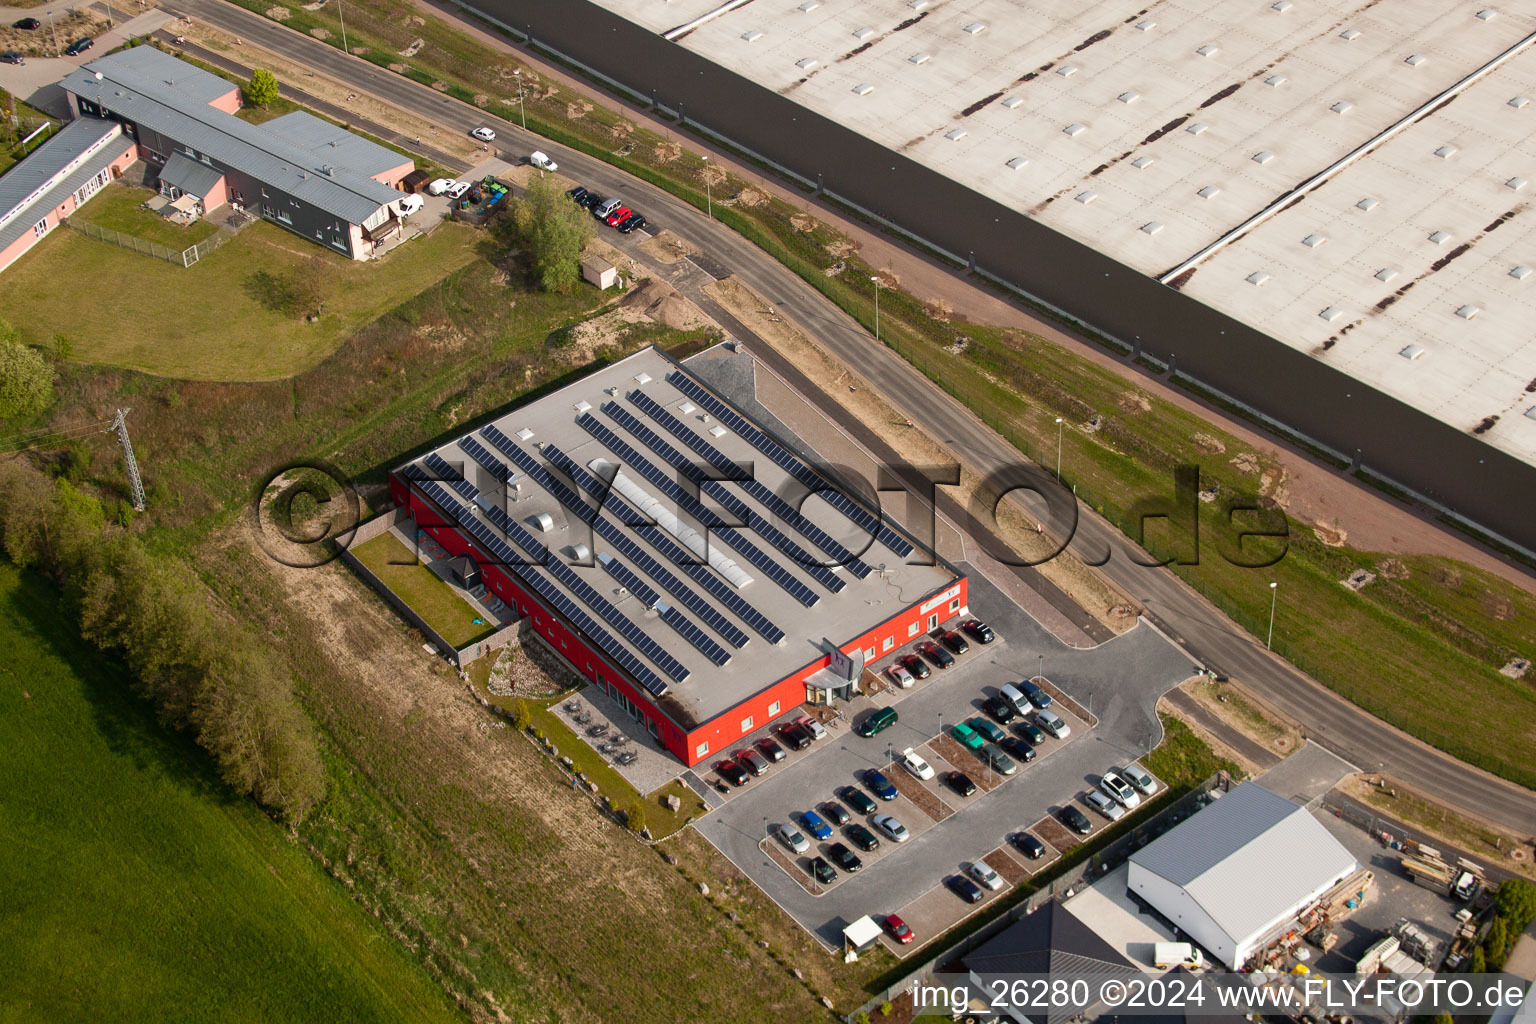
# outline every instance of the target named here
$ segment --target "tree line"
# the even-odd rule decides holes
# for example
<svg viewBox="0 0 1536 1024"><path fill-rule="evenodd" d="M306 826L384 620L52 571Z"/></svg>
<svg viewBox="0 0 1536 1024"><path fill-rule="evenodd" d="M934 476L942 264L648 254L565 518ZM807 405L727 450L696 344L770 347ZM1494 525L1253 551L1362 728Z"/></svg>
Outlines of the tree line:
<svg viewBox="0 0 1536 1024"><path fill-rule="evenodd" d="M190 566L178 558L151 554L135 535L108 525L100 502L62 478L53 480L24 460L0 464L0 544L12 563L47 574L62 590L64 612L75 617L82 635L100 650L122 659L139 694L150 700L164 724L189 731L212 756L225 783L289 821L299 820L325 797L325 773L314 728L297 701L291 674L284 662L251 631L220 612L212 594L197 579Z"/></svg>

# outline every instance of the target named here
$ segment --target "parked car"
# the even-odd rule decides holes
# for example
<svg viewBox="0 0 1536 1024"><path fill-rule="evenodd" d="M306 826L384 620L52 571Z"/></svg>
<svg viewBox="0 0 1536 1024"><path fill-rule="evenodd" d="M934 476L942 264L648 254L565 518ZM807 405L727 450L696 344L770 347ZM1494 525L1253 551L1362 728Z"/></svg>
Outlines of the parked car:
<svg viewBox="0 0 1536 1024"><path fill-rule="evenodd" d="M791 825L787 824L776 824L773 829L779 840L793 852L797 854L807 853L810 849L810 843L805 836Z"/></svg>
<svg viewBox="0 0 1536 1024"><path fill-rule="evenodd" d="M1001 750L993 746L987 746L980 752L980 756L986 761L992 771L1004 776L1011 776L1017 772L1017 764Z"/></svg>
<svg viewBox="0 0 1536 1024"><path fill-rule="evenodd" d="M962 797L968 797L976 793L976 786L969 776L958 770L947 773L945 780L952 790Z"/></svg>
<svg viewBox="0 0 1536 1024"><path fill-rule="evenodd" d="M845 786L837 789L837 796L845 802L855 813L868 815L877 811L878 805L867 795L856 787L852 786Z"/></svg>
<svg viewBox="0 0 1536 1024"><path fill-rule="evenodd" d="M15 22L12 27L19 30L28 31L35 31L41 27L41 23L38 18L28 17Z"/></svg>
<svg viewBox="0 0 1536 1024"><path fill-rule="evenodd" d="M1155 795L1157 785L1153 777L1138 765L1133 763L1117 770L1118 774L1130 782L1143 795Z"/></svg>
<svg viewBox="0 0 1536 1024"><path fill-rule="evenodd" d="M852 873L858 871L862 866L862 861L845 844L838 842L830 845L827 849L827 855L838 868L846 873Z"/></svg>
<svg viewBox="0 0 1536 1024"><path fill-rule="evenodd" d="M825 821L814 810L806 810L797 815L800 824L818 840L825 840L831 837L832 831Z"/></svg>
<svg viewBox="0 0 1536 1024"><path fill-rule="evenodd" d="M1043 732L1033 723L1026 720L1015 725L1015 729L1029 742L1035 746L1043 745L1046 738Z"/></svg>
<svg viewBox="0 0 1536 1024"><path fill-rule="evenodd" d="M606 220L607 216L624 204L621 199L615 197L603 200L597 205L591 208L592 215L601 220Z"/></svg>
<svg viewBox="0 0 1536 1024"><path fill-rule="evenodd" d="M735 752L734 756L737 761L755 776L760 776L766 773L770 767L769 762L755 751L748 749L743 749Z"/></svg>
<svg viewBox="0 0 1536 1024"><path fill-rule="evenodd" d="M496 134L494 130L486 126L481 126L469 131L471 136L483 142L490 142L495 140Z"/></svg>
<svg viewBox="0 0 1536 1024"><path fill-rule="evenodd" d="M1026 680L1022 680L1017 685L1033 708L1044 711L1052 705L1052 698L1036 683Z"/></svg>
<svg viewBox="0 0 1536 1024"><path fill-rule="evenodd" d="M986 699L983 704L983 710L998 722L1005 725L1018 717L1018 713L1013 704L1001 695L996 695Z"/></svg>
<svg viewBox="0 0 1536 1024"><path fill-rule="evenodd" d="M727 759L716 763L714 767L719 774L734 786L739 787L744 785L748 782L750 777L745 769L735 761Z"/></svg>
<svg viewBox="0 0 1536 1024"><path fill-rule="evenodd" d="M850 824L845 828L844 833L851 842L865 852L871 852L879 848L880 843L878 838L867 828L861 824Z"/></svg>
<svg viewBox="0 0 1536 1024"><path fill-rule="evenodd" d="M543 171L554 172L558 170L558 164L552 159L541 151L535 151L530 154L528 160L529 164Z"/></svg>
<svg viewBox="0 0 1536 1024"><path fill-rule="evenodd" d="M955 659L950 653L931 641L923 641L917 645L918 651L928 660L941 669L946 669L955 665Z"/></svg>
<svg viewBox="0 0 1536 1024"><path fill-rule="evenodd" d="M1006 734L995 724L980 716L976 716L966 720L966 724L974 731L989 741L995 743L1000 742Z"/></svg>
<svg viewBox="0 0 1536 1024"><path fill-rule="evenodd" d="M444 193L452 200L459 200L473 187L473 183L465 181L457 181Z"/></svg>
<svg viewBox="0 0 1536 1024"><path fill-rule="evenodd" d="M399 213L402 218L406 217L418 212L422 209L424 202L419 195L407 195L399 201Z"/></svg>
<svg viewBox="0 0 1536 1024"><path fill-rule="evenodd" d="M808 866L809 873L819 884L828 885L835 881L836 873L826 859L820 856L813 857Z"/></svg>
<svg viewBox="0 0 1536 1024"><path fill-rule="evenodd" d="M970 878L988 890L996 891L1004 887L1005 883L997 871L983 861L974 861L967 866L966 871Z"/></svg>
<svg viewBox="0 0 1536 1024"><path fill-rule="evenodd" d="M1125 815L1124 809L1107 794L1100 790L1091 790L1083 798L1085 802L1111 821L1116 821Z"/></svg>
<svg viewBox="0 0 1536 1024"><path fill-rule="evenodd" d="M808 731L791 722L777 726L776 731L783 741L796 751L803 750L811 744L813 737Z"/></svg>
<svg viewBox="0 0 1536 1024"><path fill-rule="evenodd" d="M1105 772L1101 778L1100 785L1103 790L1122 807L1129 810L1139 806L1140 797L1132 786L1112 769Z"/></svg>
<svg viewBox="0 0 1536 1024"><path fill-rule="evenodd" d="M989 644L995 640L995 634L991 627L977 619L970 619L961 624L961 629L979 643L984 645Z"/></svg>
<svg viewBox="0 0 1536 1024"><path fill-rule="evenodd" d="M1074 805L1069 804L1060 809L1059 816L1062 822L1071 830L1081 835L1088 835L1092 830L1092 824L1084 813Z"/></svg>
<svg viewBox="0 0 1536 1024"><path fill-rule="evenodd" d="M910 834L904 825L891 814L879 814L870 819L875 828L896 843L901 843L910 838Z"/></svg>
<svg viewBox="0 0 1536 1024"><path fill-rule="evenodd" d="M427 190L429 194L436 196L445 194L455 187L459 184L456 180L449 178L438 178L429 183Z"/></svg>
<svg viewBox="0 0 1536 1024"><path fill-rule="evenodd" d="M611 226L616 226L625 219L632 215L633 211L627 207L621 205L609 213L604 222Z"/></svg>
<svg viewBox="0 0 1536 1024"><path fill-rule="evenodd" d="M914 654L900 656L897 660L899 664L919 680L927 679L931 675L931 670L927 663Z"/></svg>
<svg viewBox="0 0 1536 1024"><path fill-rule="evenodd" d="M589 192L584 186L577 185L567 191L566 195L579 205L584 205L584 201Z"/></svg>
<svg viewBox="0 0 1536 1024"><path fill-rule="evenodd" d="M22 55L16 51L6 51L0 54L0 60L7 64L20 65L24 65L25 61Z"/></svg>
<svg viewBox="0 0 1536 1024"><path fill-rule="evenodd" d="M960 634L950 630L944 630L939 633L940 642L949 650L956 655L966 654L969 650L969 644Z"/></svg>
<svg viewBox="0 0 1536 1024"><path fill-rule="evenodd" d="M847 810L839 803L829 801L819 805L820 812L836 826L843 826L848 824L851 818Z"/></svg>
<svg viewBox="0 0 1536 1024"><path fill-rule="evenodd" d="M912 673L899 663L886 668L885 673L893 685L903 689L912 687L916 681Z"/></svg>
<svg viewBox="0 0 1536 1024"><path fill-rule="evenodd" d="M92 48L95 42L89 37L84 37L73 42L66 48L64 52L66 56L77 56Z"/></svg>
<svg viewBox="0 0 1536 1024"><path fill-rule="evenodd" d="M1053 711L1046 709L1039 709L1034 713L1034 717L1039 726L1056 739L1066 739L1070 734L1071 730L1067 723Z"/></svg>
<svg viewBox="0 0 1536 1024"><path fill-rule="evenodd" d="M1038 755L1034 747L1025 740L1019 737L1007 736L999 745L1002 749L1017 761L1027 763L1036 759Z"/></svg>
<svg viewBox="0 0 1536 1024"><path fill-rule="evenodd" d="M889 914L884 919L884 925L899 944L908 944L913 941L914 934L909 926L897 914Z"/></svg>
<svg viewBox="0 0 1536 1024"><path fill-rule="evenodd" d="M1045 855L1046 848L1042 841L1028 832L1019 832L1012 837L1013 844L1026 856L1031 859L1039 859Z"/></svg>
<svg viewBox="0 0 1536 1024"><path fill-rule="evenodd" d="M766 737L757 741L755 745L759 753L770 762L777 763L784 761L787 755L781 746L772 739Z"/></svg>
<svg viewBox="0 0 1536 1024"><path fill-rule="evenodd" d="M920 780L928 780L934 778L935 772L931 765L910 746L903 751L901 763L906 770Z"/></svg>
<svg viewBox="0 0 1536 1024"><path fill-rule="evenodd" d="M875 769L869 769L864 772L864 782L872 792L883 801L894 801L899 793L882 772Z"/></svg>
<svg viewBox="0 0 1536 1024"><path fill-rule="evenodd" d="M956 723L951 728L951 733L956 740L966 747L972 750L979 750L984 744L983 740L967 723Z"/></svg>
<svg viewBox="0 0 1536 1024"><path fill-rule="evenodd" d="M816 719L809 715L802 715L794 719L794 723L809 732L814 740L819 740L825 738L827 734L825 727Z"/></svg>
<svg viewBox="0 0 1536 1024"><path fill-rule="evenodd" d="M898 721L897 712L892 708L887 707L877 709L863 719L855 726L854 731L861 737L870 738L893 725Z"/></svg>
<svg viewBox="0 0 1536 1024"><path fill-rule="evenodd" d="M646 218L638 213L633 213L617 225L617 230L621 233L627 234L644 226L646 222Z"/></svg>
<svg viewBox="0 0 1536 1024"><path fill-rule="evenodd" d="M967 902L973 904L981 902L983 895L982 891L968 878L962 875L956 875L946 878L946 884L950 889Z"/></svg>
<svg viewBox="0 0 1536 1024"><path fill-rule="evenodd" d="M608 200L600 194L588 191L578 203L590 212Z"/></svg>

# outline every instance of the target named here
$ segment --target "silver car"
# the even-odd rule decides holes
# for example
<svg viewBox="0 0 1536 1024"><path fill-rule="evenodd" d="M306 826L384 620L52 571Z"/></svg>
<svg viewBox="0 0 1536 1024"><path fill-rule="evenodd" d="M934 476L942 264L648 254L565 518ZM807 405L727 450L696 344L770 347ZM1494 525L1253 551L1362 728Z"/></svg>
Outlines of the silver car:
<svg viewBox="0 0 1536 1024"><path fill-rule="evenodd" d="M969 863L965 872L979 885L988 890L997 890L1003 888L1005 883L1001 877L992 867L981 861Z"/></svg>
<svg viewBox="0 0 1536 1024"><path fill-rule="evenodd" d="M1045 732L1058 739L1066 739L1070 734L1070 728L1064 719L1049 709L1039 709L1034 712L1034 716L1037 723Z"/></svg>
<svg viewBox="0 0 1536 1024"><path fill-rule="evenodd" d="M1133 763L1117 770L1119 775L1128 781L1141 793L1149 796L1155 794L1157 786L1153 777L1138 765Z"/></svg>
<svg viewBox="0 0 1536 1024"><path fill-rule="evenodd" d="M877 814L870 819L875 828L897 843L905 842L910 838L910 834L906 827L890 814Z"/></svg>
<svg viewBox="0 0 1536 1024"><path fill-rule="evenodd" d="M1093 790L1084 795L1084 802L1099 812L1110 821L1117 821L1124 816L1125 810L1109 796L1100 790Z"/></svg>
<svg viewBox="0 0 1536 1024"><path fill-rule="evenodd" d="M778 839L795 854L803 854L809 852L810 848L809 840L795 828L788 824L778 824L774 826L774 831Z"/></svg>

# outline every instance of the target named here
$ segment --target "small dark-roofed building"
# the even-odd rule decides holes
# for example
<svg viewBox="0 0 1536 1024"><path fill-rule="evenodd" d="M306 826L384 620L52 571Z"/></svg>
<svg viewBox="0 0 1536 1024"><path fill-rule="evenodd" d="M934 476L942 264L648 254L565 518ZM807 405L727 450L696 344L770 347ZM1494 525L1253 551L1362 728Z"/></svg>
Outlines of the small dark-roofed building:
<svg viewBox="0 0 1536 1024"><path fill-rule="evenodd" d="M105 185L137 160L137 146L116 121L86 117L70 122L0 178L0 271L9 266Z"/></svg>
<svg viewBox="0 0 1536 1024"><path fill-rule="evenodd" d="M1029 975L1087 979L1089 992L1097 992L1101 982L1116 978L1140 977L1140 970L1059 902L1051 900L963 957L963 964L978 992L993 993L995 981ZM1029 1024L1061 1024L1080 1015L1093 1016L1093 1004L1072 1004L1068 1004L1030 1015L1018 1010L1006 1011L1009 1018Z"/></svg>

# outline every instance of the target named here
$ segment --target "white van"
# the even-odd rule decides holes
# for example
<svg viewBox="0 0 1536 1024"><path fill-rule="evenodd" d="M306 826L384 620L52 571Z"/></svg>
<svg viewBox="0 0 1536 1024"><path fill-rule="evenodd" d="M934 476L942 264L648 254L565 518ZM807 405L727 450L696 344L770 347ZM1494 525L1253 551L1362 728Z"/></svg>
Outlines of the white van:
<svg viewBox="0 0 1536 1024"><path fill-rule="evenodd" d="M550 172L554 172L558 170L557 163L541 151L535 151L530 154L528 161L531 165L542 170Z"/></svg>
<svg viewBox="0 0 1536 1024"><path fill-rule="evenodd" d="M1203 968L1203 954L1190 943L1184 942L1160 942L1155 944L1154 953L1154 965L1159 969L1171 969L1177 967L1183 967L1189 970L1197 970Z"/></svg>

